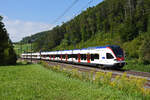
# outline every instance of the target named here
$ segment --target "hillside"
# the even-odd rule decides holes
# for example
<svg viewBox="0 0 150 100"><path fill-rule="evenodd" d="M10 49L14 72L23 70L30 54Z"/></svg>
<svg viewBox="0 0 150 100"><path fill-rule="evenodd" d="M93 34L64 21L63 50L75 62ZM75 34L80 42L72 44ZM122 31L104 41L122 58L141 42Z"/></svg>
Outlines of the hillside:
<svg viewBox="0 0 150 100"><path fill-rule="evenodd" d="M105 0L96 6L88 9L77 16L73 19L67 22L60 26L57 26L51 30L39 33L38 33L30 38L24 38L23 42L32 40L34 44L34 49L35 51L46 50L62 50L67 49L82 48L92 46L100 46L110 44L115 44L119 45L123 48L125 49L126 55L129 58L134 58L138 59L138 62L143 63L150 63L150 41L149 43L150 37L150 0Z"/></svg>

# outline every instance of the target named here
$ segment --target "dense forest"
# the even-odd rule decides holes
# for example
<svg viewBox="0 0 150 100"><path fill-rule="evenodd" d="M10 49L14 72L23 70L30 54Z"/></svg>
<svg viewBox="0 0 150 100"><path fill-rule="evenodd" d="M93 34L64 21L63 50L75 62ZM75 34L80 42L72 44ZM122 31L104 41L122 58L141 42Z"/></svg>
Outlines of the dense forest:
<svg viewBox="0 0 150 100"><path fill-rule="evenodd" d="M0 16L0 65L5 65L16 64L16 60L17 60L15 52L13 48L13 45L10 39L9 38L7 31L4 26L3 22L2 21L3 18Z"/></svg>
<svg viewBox="0 0 150 100"><path fill-rule="evenodd" d="M50 30L43 32L38 33L34 35L31 37L25 37L21 42L25 43L29 42L27 43L33 42L34 44L34 51L47 50L51 51L52 50L61 50L68 49L83 48L91 46L115 45L119 45L123 48L124 48L127 58L137 58L139 63L150 63L150 9L150 0L104 0L104 1L94 7L92 7L88 8L88 9L69 21L64 23L60 26L57 26Z"/></svg>

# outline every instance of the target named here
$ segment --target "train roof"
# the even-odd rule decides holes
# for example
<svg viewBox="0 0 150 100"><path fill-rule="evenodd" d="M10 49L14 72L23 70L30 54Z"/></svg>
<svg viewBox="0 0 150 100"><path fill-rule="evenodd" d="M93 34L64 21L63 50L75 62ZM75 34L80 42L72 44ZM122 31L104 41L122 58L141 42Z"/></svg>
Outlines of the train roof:
<svg viewBox="0 0 150 100"><path fill-rule="evenodd" d="M90 47L81 49L81 50L85 50L94 49L100 49L109 47L113 48L112 47L116 48L114 47L119 47L121 46L113 45L105 45L107 46L102 46Z"/></svg>
<svg viewBox="0 0 150 100"><path fill-rule="evenodd" d="M91 47L79 49L67 50L62 50L58 51L60 50L54 51L44 51L40 53L44 54L47 53L45 54L49 53L53 53L62 52L73 51L84 50L88 50L101 49L109 47L112 48L117 48L121 46L115 45L108 45L104 46L101 46ZM26 53L25 52L25 54L26 54ZM28 53L27 52L27 54L28 54Z"/></svg>

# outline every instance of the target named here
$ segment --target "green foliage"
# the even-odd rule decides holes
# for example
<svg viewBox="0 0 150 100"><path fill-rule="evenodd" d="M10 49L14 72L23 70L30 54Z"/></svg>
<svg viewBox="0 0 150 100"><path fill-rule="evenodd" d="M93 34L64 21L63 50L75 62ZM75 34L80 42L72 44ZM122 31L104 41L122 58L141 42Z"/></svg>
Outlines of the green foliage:
<svg viewBox="0 0 150 100"><path fill-rule="evenodd" d="M14 45L14 49L18 57L19 55L20 57L21 53L28 52L32 52L30 51L34 52L35 51L31 50L31 44L26 44L18 43L14 43L16 44L12 44Z"/></svg>
<svg viewBox="0 0 150 100"><path fill-rule="evenodd" d="M139 36L138 38L136 38L132 41L124 43L124 45L123 46L125 51L126 57L131 58L139 58L139 48L141 44L141 40Z"/></svg>
<svg viewBox="0 0 150 100"><path fill-rule="evenodd" d="M126 59L127 65L123 67L123 69L128 70L132 70L144 72L149 72L150 74L150 65L146 65L142 63L144 62L138 61L141 59L135 59L131 58L133 59Z"/></svg>
<svg viewBox="0 0 150 100"><path fill-rule="evenodd" d="M119 33L120 32L121 41L122 40L124 42L133 40L138 34L137 27L136 29L135 23L132 23L128 21L127 23L126 21L125 25L124 23L120 29Z"/></svg>
<svg viewBox="0 0 150 100"><path fill-rule="evenodd" d="M9 39L7 31L4 27L4 25L2 21L2 17L0 15L0 65L2 65L15 64L16 62L16 55L13 49L13 46L11 40Z"/></svg>
<svg viewBox="0 0 150 100"><path fill-rule="evenodd" d="M150 31L150 15L149 13L148 23L148 27L147 25L148 31L149 33Z"/></svg>
<svg viewBox="0 0 150 100"><path fill-rule="evenodd" d="M141 62L146 63L144 64L149 64L150 62L150 34L145 34L143 39L145 40L142 41L142 45L140 45L139 52L139 54L140 58L139 58Z"/></svg>

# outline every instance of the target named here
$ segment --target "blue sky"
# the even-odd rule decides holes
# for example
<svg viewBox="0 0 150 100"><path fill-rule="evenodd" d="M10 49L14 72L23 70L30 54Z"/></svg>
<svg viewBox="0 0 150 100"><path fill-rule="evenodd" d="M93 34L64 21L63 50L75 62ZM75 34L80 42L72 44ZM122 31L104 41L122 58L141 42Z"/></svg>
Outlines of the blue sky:
<svg viewBox="0 0 150 100"><path fill-rule="evenodd" d="M59 25L63 22L70 20L73 16L78 14L84 6L86 8L85 9L91 6L94 6L101 2L103 0L78 0L78 1L62 18L55 23L54 22L56 19L57 18L70 6L75 0L1 0L0 13L4 18L3 21L12 41L16 42L17 41L21 40L22 37L28 36L32 34L43 31L48 30L57 25ZM87 3L91 1L93 2L89 3Z"/></svg>

